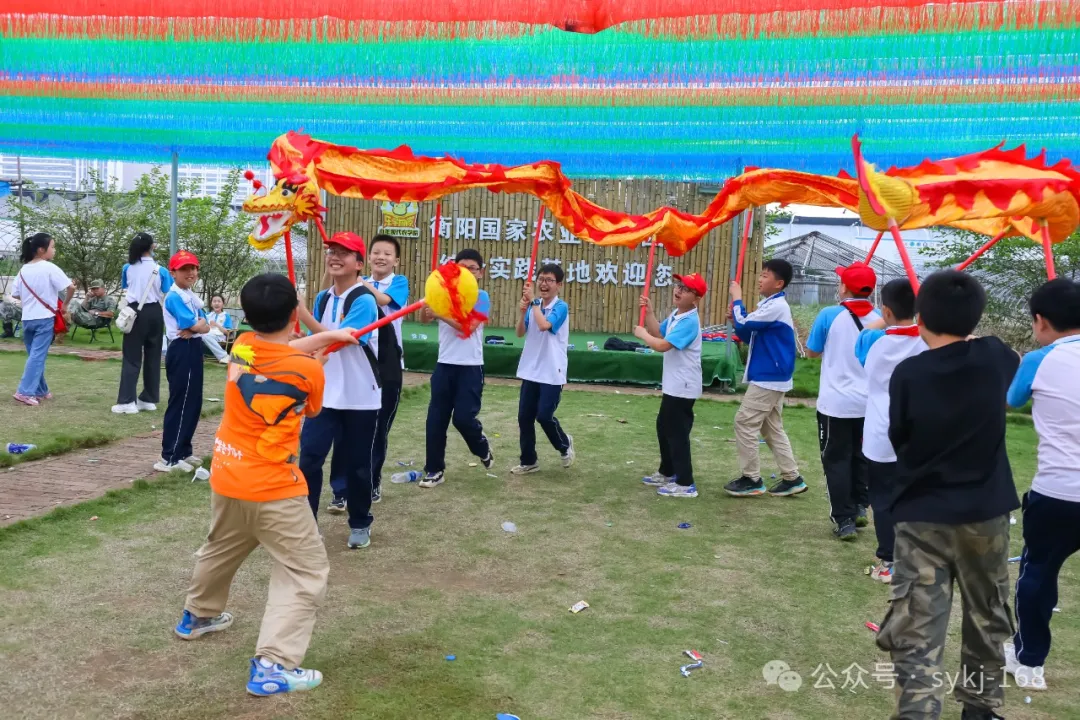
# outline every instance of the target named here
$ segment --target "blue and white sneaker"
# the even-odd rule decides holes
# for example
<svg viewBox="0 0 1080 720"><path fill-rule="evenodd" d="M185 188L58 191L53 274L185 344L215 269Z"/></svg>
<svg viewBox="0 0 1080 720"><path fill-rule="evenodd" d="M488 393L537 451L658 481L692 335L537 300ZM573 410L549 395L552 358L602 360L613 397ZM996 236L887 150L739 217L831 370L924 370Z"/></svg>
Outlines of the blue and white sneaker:
<svg viewBox="0 0 1080 720"><path fill-rule="evenodd" d="M349 538L347 545L349 549L367 548L370 544L370 528L351 529Z"/></svg>
<svg viewBox="0 0 1080 720"><path fill-rule="evenodd" d="M205 634L224 630L231 626L234 620L232 613L224 612L215 617L207 618L199 618L184 610L182 617L174 629L175 634L183 640L193 640Z"/></svg>
<svg viewBox="0 0 1080 720"><path fill-rule="evenodd" d="M675 478L674 476L665 476L658 471L650 476L643 477L642 482L647 485L661 487L659 486L664 486L674 482Z"/></svg>
<svg viewBox="0 0 1080 720"><path fill-rule="evenodd" d="M698 497L698 493L696 489L696 485L692 483L690 486L681 486L674 482L671 482L657 489L657 495L668 497L679 497L694 498Z"/></svg>
<svg viewBox="0 0 1080 720"><path fill-rule="evenodd" d="M255 696L263 697L293 692L299 692L313 689L321 684L323 677L320 671L300 668L289 670L285 669L281 664L274 664L262 658L251 658L250 678L246 687L248 693Z"/></svg>

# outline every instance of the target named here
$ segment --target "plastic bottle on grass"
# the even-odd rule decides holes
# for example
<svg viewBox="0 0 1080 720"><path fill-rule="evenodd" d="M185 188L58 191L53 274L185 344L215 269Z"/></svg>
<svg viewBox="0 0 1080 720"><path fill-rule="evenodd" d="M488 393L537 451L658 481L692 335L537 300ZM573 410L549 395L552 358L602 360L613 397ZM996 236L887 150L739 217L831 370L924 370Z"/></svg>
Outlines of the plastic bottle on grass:
<svg viewBox="0 0 1080 720"><path fill-rule="evenodd" d="M397 484L409 483L418 481L423 475L422 471L415 470L396 473L391 476L391 482Z"/></svg>
<svg viewBox="0 0 1080 720"><path fill-rule="evenodd" d="M35 444L7 443L6 448L6 452L13 455L20 455L30 451L36 448Z"/></svg>

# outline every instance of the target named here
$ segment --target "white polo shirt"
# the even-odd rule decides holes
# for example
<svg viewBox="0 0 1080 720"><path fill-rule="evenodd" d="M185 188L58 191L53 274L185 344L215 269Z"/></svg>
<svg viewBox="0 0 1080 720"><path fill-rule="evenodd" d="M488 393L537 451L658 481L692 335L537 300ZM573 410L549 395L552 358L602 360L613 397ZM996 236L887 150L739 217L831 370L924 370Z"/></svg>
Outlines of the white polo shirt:
<svg viewBox="0 0 1080 720"><path fill-rule="evenodd" d="M60 297L73 283L60 268L49 261L42 260L24 264L18 273L10 295L19 299L22 307L21 320L25 321L54 318ZM50 306L51 310L40 303L33 293Z"/></svg>
<svg viewBox="0 0 1080 720"><path fill-rule="evenodd" d="M169 291L174 282L170 274L150 257L142 257L138 263L123 265L121 281L122 288L126 290L125 299L126 304L138 303L147 284L151 283L146 295L146 304L163 302L165 293ZM156 276L152 275L155 269L159 270Z"/></svg>
<svg viewBox="0 0 1080 720"><path fill-rule="evenodd" d="M171 341L177 339L179 330L189 329L195 325L200 318L205 318L202 301L191 289L184 289L174 283L164 297L163 310L163 316L167 339ZM201 338L205 333L195 335Z"/></svg>
<svg viewBox="0 0 1080 720"><path fill-rule="evenodd" d="M385 307L384 312L388 314L399 310L408 304L409 284L406 276L392 273L378 281L372 277L366 277L367 281L379 291L390 296L391 302ZM404 369L402 324L405 318L400 318L392 322L399 347L402 351L402 367Z"/></svg>
<svg viewBox="0 0 1080 720"><path fill-rule="evenodd" d="M696 308L681 314L674 310L659 326L662 337L674 346L663 355L662 392L667 395L687 399L698 399L702 394L702 379L701 352L702 344L699 311Z"/></svg>
<svg viewBox="0 0 1080 720"><path fill-rule="evenodd" d="M806 348L821 355L821 369L817 410L824 415L836 418L859 418L865 416L867 397L867 375L854 353L855 344L860 331L847 308L842 304L823 309L817 316L807 339ZM881 318L875 310L859 318L864 326ZM866 302L865 300L844 302Z"/></svg>
<svg viewBox="0 0 1080 720"><path fill-rule="evenodd" d="M349 346L328 355L324 370L325 380L323 407L344 410L378 410L381 406L381 393L369 360L362 346L366 343L377 356L378 344L378 330L360 338L361 345ZM320 293L316 298L316 310L325 294L327 298L322 315L318 320L327 329L351 328L359 329L377 320L377 304L371 294L363 294L356 298L350 307L348 315L344 314L345 299L354 289L363 286L358 282L340 295L335 294L333 287Z"/></svg>
<svg viewBox="0 0 1080 720"><path fill-rule="evenodd" d="M1038 469L1031 488L1042 495L1070 502L1080 502L1080 335L1061 338L1049 345L1024 356L1007 396L1009 406L1022 407L1030 398L1034 400L1032 414L1038 437Z"/></svg>
<svg viewBox="0 0 1080 720"><path fill-rule="evenodd" d="M468 338L462 338L454 328L440 320L438 321L439 345L438 362L443 364L465 366L480 366L484 364L483 347L483 339L485 324L478 325ZM487 292L480 289L474 310L486 316L490 311L490 300Z"/></svg>
<svg viewBox="0 0 1080 720"><path fill-rule="evenodd" d="M893 327L886 329L864 330L859 334L855 349L855 357L865 369L867 381L867 397L862 448L864 456L869 460L880 463L894 463L897 459L889 437L889 412L890 402L889 387L893 371L900 362L929 349L919 335L905 334L918 329L914 326Z"/></svg>
<svg viewBox="0 0 1080 720"><path fill-rule="evenodd" d="M541 307L542 314L551 325L550 330L541 330L533 320L534 309L530 306L524 316L525 330L525 343L519 360L517 378L543 384L561 386L566 383L568 342L569 336L568 305L556 296L545 306Z"/></svg>

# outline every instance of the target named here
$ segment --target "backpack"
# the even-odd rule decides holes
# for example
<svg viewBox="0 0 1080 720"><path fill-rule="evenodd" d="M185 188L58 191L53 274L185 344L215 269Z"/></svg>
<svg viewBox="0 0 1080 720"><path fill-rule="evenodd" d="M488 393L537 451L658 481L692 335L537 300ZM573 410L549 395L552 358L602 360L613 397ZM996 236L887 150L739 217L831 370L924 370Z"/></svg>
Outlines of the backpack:
<svg viewBox="0 0 1080 720"><path fill-rule="evenodd" d="M401 350L398 344L396 331L391 324L382 328L391 332L378 332L378 355L366 344L361 346L370 365L377 384L381 388L384 380L394 381L400 385L402 381ZM344 297L342 315L346 317L354 301L360 296L372 294L368 288L362 286L352 290ZM316 318L321 320L329 299L329 292L323 292L317 300ZM378 319L386 316L381 306L377 306Z"/></svg>
<svg viewBox="0 0 1080 720"><path fill-rule="evenodd" d="M611 336L605 342L603 348L610 351L628 351L633 352L640 348L647 347L643 344L631 341L627 341L617 337Z"/></svg>

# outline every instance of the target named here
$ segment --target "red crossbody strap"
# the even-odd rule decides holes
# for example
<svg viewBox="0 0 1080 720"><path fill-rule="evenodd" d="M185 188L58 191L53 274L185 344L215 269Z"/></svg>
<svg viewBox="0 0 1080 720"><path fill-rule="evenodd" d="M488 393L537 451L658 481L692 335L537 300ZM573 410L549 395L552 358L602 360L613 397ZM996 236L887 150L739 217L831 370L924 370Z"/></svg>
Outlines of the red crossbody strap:
<svg viewBox="0 0 1080 720"><path fill-rule="evenodd" d="M58 312L42 299L25 280L22 276L20 271L19 277L23 285L33 296L37 301L52 313L54 317L58 315Z"/></svg>

